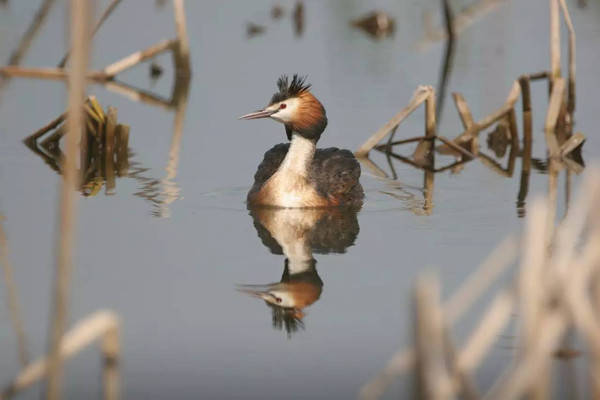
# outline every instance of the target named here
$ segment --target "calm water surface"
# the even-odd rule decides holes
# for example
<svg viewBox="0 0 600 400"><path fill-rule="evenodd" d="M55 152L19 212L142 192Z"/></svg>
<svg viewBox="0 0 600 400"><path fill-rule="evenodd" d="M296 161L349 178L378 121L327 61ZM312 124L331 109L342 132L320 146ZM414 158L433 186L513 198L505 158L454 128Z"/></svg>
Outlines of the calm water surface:
<svg viewBox="0 0 600 400"><path fill-rule="evenodd" d="M246 122L235 119L266 104L281 73L308 74L316 95L326 107L330 123L319 145L354 149L407 103L418 84L436 84L444 43L436 42L423 51L416 46L423 36L422 14L432 10L436 25L438 1L342 1L306 2L304 35L296 37L290 21L291 0L281 2L287 14L277 22L269 17L273 1L186 2L194 72L181 137L173 139L174 111L136 102L94 84L88 90L104 106L116 106L120 122L130 125L131 176L118 178L114 194L78 198L78 232L71 309L72 323L100 308L114 309L123 319L123 398L353 398L366 380L382 367L395 349L411 340L410 299L413 280L423 271L436 271L442 279L444 295L451 293L505 235L523 229L516 204L519 187L520 158L512 178L502 177L478 161L470 162L459 174L436 174L432 208L423 212L423 172L396 161L397 182L381 180L364 168L362 181L368 195L364 208L356 215L275 212L251 216L243 203L255 169L268 147L285 140L283 127L270 121ZM14 79L0 93L0 212L8 238L29 353L35 358L45 352L55 253L59 176L21 142L24 138L65 111L66 89L61 82ZM461 91L477 120L501 105L517 76L549 68L547 0L509 1L460 34L448 92ZM125 1L101 29L94 42L92 68L100 68L132 52L174 35L171 6L157 7L154 2ZM589 136L582 155L589 164L600 152L595 130L598 122L600 3L591 0L584 11L570 1L578 42L576 129ZM58 1L21 64L29 66L54 66L65 51L66 2ZM66 387L68 398L101 397L99 351L92 346L67 362ZM7 61L40 1L12 1L0 10L0 60ZM377 42L349 26L348 21L377 7L397 18L395 37ZM0 382L9 382L20 368L8 307L0 307ZM121 75L120 80L168 98L173 81L170 56L155 59L164 69L163 77L152 83L146 64ZM272 284L285 299L295 298L303 313L287 314L246 292L265 288L239 286ZM534 158L545 159L542 130L546 101L546 84L534 85ZM498 369L510 359L510 338L502 337L476 379L487 386ZM451 100L446 100L439 131L451 138L462 130ZM396 137L413 137L423 131L423 110L418 111L400 127ZM547 191L547 176L533 171L524 213L531 198ZM248 21L266 25L266 33L249 39L245 36ZM475 313L454 329L459 339L471 328ZM404 397L408 387L399 383L386 394L388 398ZM560 175L559 212L564 212L564 177ZM21 398L39 398L40 385L23 393ZM373 154L373 160L391 174L384 156ZM178 145L178 159L169 161ZM575 192L580 178L572 177ZM453 159L438 157L440 165Z"/></svg>

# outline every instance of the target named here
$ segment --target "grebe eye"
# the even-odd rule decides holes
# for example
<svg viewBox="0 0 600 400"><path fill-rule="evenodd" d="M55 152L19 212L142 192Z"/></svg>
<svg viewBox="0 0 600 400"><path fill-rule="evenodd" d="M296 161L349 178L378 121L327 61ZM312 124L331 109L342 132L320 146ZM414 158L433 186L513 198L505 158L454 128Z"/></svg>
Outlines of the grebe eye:
<svg viewBox="0 0 600 400"><path fill-rule="evenodd" d="M284 109L288 106L284 103L280 104L279 110L280 109Z"/></svg>
<svg viewBox="0 0 600 400"><path fill-rule="evenodd" d="M276 296L276 301L277 303L281 303L282 301L282 299L277 297Z"/></svg>

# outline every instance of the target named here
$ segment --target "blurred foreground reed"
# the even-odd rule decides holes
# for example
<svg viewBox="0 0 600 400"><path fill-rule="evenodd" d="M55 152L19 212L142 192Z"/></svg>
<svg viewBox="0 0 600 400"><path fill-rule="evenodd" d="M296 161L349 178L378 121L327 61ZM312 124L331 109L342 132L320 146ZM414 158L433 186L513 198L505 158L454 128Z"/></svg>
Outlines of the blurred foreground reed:
<svg viewBox="0 0 600 400"><path fill-rule="evenodd" d="M586 360L590 397L597 398L600 394L600 305L600 213L597 207L600 202L600 170L592 169L587 173L578 197L564 220L554 229L551 199L536 199L532 205L521 244L519 267L511 284L497 291L471 334L458 345L452 337L452 327L475 304L502 272L514 262L516 254L516 242L510 238L504 241L469 279L445 302L440 301L440 285L435 275L424 276L417 283L414 294L414 347L396 353L381 372L361 390L361 397L367 399L378 398L389 384L400 375L412 371L418 397L430 399L463 397L470 399L514 399L529 395L538 398L551 398L552 362L564 348L561 344L571 333L577 334L577 342L585 347L583 354ZM501 333L505 330L513 314L518 319L518 326L513 360L492 386L485 389L485 396L481 395L472 378Z"/></svg>
<svg viewBox="0 0 600 400"><path fill-rule="evenodd" d="M7 256L7 247L4 235L0 235L0 261L4 265L6 281L10 288L9 299L14 324L20 343L20 357L24 365L22 371L0 394L0 398L9 398L38 381L47 378L46 396L49 400L62 398L62 383L63 361L100 338L104 362L103 375L104 399L116 399L120 397L118 365L120 350L119 338L120 320L112 311L99 311L77 323L70 331L66 332L68 317L70 284L73 266L73 253L75 246L76 197L73 192L78 189L86 195L94 195L106 181L107 194L114 190L114 175L127 175L129 126L117 124L117 109L109 107L106 114L93 96L84 101L88 80L94 80L133 99L176 110L173 137L167 165L167 177L161 181L167 201L161 202L163 214L168 212L168 204L177 198L178 188L174 185L191 71L183 0L173 0L176 34L176 38L162 41L148 48L134 53L108 66L101 71L88 72L88 59L93 35L119 4L120 0L112 0L92 30L90 22L93 2L71 0L69 4L70 18L70 49L60 62L58 68L24 68L17 66L54 2L50 1L43 2L34 22L11 59L10 65L0 69L2 83L15 76L45 79L59 79L68 81L68 111L26 139L25 143L63 177L59 209L59 225L57 237L57 260L50 321L48 355L29 363L15 293L12 287L11 271ZM115 80L116 75L165 51L172 51L175 74L172 99L165 100ZM39 144L37 140L49 132L53 132ZM64 137L64 155L59 143ZM67 62L71 63L69 69L64 68Z"/></svg>

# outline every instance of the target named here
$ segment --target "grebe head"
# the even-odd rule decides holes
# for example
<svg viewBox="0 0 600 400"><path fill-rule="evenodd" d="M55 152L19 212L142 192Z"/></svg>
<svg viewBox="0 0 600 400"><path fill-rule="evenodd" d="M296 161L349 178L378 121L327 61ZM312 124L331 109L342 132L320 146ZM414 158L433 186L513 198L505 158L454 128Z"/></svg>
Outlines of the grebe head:
<svg viewBox="0 0 600 400"><path fill-rule="evenodd" d="M244 115L239 119L247 119L270 118L284 124L289 139L291 139L292 131L310 140L318 141L327 124L327 119L325 109L319 101L310 91L311 85L306 83L305 77L300 77L295 73L290 83L287 76L282 76L278 79L277 84L279 91L274 94L268 106L265 108L256 112Z"/></svg>

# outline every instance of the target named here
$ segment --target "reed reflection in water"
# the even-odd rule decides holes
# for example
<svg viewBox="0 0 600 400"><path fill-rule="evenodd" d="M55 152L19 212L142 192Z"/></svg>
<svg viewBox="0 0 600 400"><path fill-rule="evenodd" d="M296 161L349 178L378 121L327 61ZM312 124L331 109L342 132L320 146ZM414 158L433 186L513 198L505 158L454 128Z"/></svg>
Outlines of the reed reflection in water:
<svg viewBox="0 0 600 400"><path fill-rule="evenodd" d="M323 283L316 269L317 262L313 254L345 253L348 248L354 244L358 236L359 228L357 217L358 210L346 209L287 209L267 207L262 207L250 210L258 236L271 253L285 256L284 269L280 281L266 284L252 284L238 285L238 290L251 296L264 300L272 313L272 321L274 329L285 330L289 339L294 332L304 328L304 309L320 299L323 288Z"/></svg>

